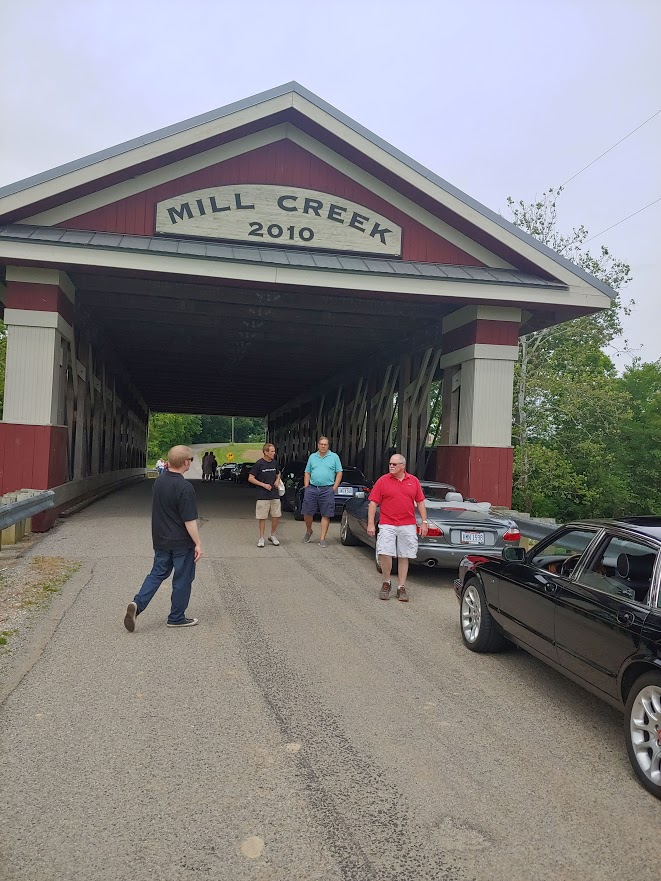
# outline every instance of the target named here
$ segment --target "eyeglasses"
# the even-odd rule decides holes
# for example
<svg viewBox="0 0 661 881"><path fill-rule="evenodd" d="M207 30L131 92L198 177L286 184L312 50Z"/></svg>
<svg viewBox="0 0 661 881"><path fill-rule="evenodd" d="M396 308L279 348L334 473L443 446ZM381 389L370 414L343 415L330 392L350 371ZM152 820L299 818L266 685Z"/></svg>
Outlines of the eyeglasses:
<svg viewBox="0 0 661 881"><path fill-rule="evenodd" d="M191 457L190 457L185 461L191 462L195 459L194 458L193 456Z"/></svg>
<svg viewBox="0 0 661 881"><path fill-rule="evenodd" d="M393 462L389 463L389 467L397 467L401 465L403 465L403 463L391 463Z"/></svg>

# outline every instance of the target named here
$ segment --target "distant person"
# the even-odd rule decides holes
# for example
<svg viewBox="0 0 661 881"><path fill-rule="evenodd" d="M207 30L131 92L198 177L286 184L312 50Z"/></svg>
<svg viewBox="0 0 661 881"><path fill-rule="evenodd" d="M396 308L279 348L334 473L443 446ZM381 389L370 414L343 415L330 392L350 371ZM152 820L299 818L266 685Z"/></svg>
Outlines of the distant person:
<svg viewBox="0 0 661 881"><path fill-rule="evenodd" d="M144 611L164 580L174 571L170 613L166 624L171 627L189 627L197 624L199 619L187 617L185 613L189 602L197 562L203 554L197 522L198 512L193 484L184 478L194 457L189 446L177 445L168 452L169 469L164 470L162 476L154 482L152 506L152 535L154 551L154 562L152 568L135 597L128 605L124 619L125 628L132 633L135 628L136 617Z"/></svg>
<svg viewBox="0 0 661 881"><path fill-rule="evenodd" d="M208 451L206 451L203 456L201 466L202 464L202 479L208 482L211 478L212 465L211 464L211 453Z"/></svg>
<svg viewBox="0 0 661 881"><path fill-rule="evenodd" d="M211 480L214 481L217 479L218 462L213 452L210 453L211 459Z"/></svg>
<svg viewBox="0 0 661 881"><path fill-rule="evenodd" d="M320 547L327 548L326 537L330 522L335 513L335 493L342 480L342 465L338 455L329 449L329 441L327 437L321 436L318 441L317 452L311 454L306 465L304 476L304 495L302 509L306 526L304 542L309 543L312 538L312 528L314 515L318 513L321 515Z"/></svg>
<svg viewBox="0 0 661 881"><path fill-rule="evenodd" d="M259 531L258 547L265 547L265 534L266 520L271 517L271 532L268 541L277 547L280 543L276 535L277 526L281 517L281 503L278 488L280 477L280 468L275 458L275 446L267 442L262 447L262 457L253 466L248 476L248 482L257 487L256 511L255 517L258 521Z"/></svg>
<svg viewBox="0 0 661 881"><path fill-rule="evenodd" d="M165 468L165 463L163 459L159 458L156 463L155 467L159 475L162 474Z"/></svg>
<svg viewBox="0 0 661 881"><path fill-rule="evenodd" d="M396 557L398 561L398 579L397 598L402 602L409 602L406 582L410 559L416 559L418 544L415 508L416 503L422 519L421 536L427 536L428 524L424 494L417 478L405 471L406 459L400 454L395 453L390 456L389 472L377 480L369 496L367 534L375 537L375 518L377 507L380 507L379 530L376 545L376 551L380 562L383 581L379 597L382 601L390 598L392 561Z"/></svg>

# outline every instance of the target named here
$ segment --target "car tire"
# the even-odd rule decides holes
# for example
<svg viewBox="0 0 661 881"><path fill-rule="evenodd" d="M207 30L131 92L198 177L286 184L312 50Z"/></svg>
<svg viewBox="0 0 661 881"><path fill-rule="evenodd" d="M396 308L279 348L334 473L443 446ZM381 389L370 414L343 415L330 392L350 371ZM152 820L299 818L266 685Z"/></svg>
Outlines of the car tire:
<svg viewBox="0 0 661 881"><path fill-rule="evenodd" d="M342 517L340 525L340 540L342 545L347 546L354 546L360 543L359 539L354 534L349 526L348 519L348 515L345 508L342 514Z"/></svg>
<svg viewBox="0 0 661 881"><path fill-rule="evenodd" d="M294 516L296 521L303 521L304 517L302 511L302 498L300 493L297 493L295 499L294 512Z"/></svg>
<svg viewBox="0 0 661 881"><path fill-rule="evenodd" d="M625 723L625 733L627 752L633 770L644 787L657 798L661 798L661 672L650 671L637 679L630 690L626 704Z"/></svg>
<svg viewBox="0 0 661 881"><path fill-rule="evenodd" d="M499 630L489 610L483 585L477 578L470 578L462 588L460 610L460 624L462 639L465 645L469 650L479 653L492 653L501 650L506 643L506 639Z"/></svg>

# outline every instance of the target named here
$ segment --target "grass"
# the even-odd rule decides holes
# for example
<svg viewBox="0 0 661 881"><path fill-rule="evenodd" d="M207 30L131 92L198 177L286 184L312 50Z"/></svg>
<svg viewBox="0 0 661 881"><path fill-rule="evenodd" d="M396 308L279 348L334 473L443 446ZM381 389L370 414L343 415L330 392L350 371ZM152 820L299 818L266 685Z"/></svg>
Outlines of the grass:
<svg viewBox="0 0 661 881"><path fill-rule="evenodd" d="M6 646L10 637L17 633L17 630L13 629L6 630L0 631L0 646Z"/></svg>
<svg viewBox="0 0 661 881"><path fill-rule="evenodd" d="M261 449L263 445L263 441L256 441L247 443L223 444L208 448L215 455L219 465L229 461L237 462L250 461L257 461L261 456ZM232 459L228 458L228 453L232 454ZM247 451L251 453L251 456L246 456ZM199 456L203 455L203 450Z"/></svg>
<svg viewBox="0 0 661 881"><path fill-rule="evenodd" d="M27 589L21 603L21 608L33 607L40 604L46 596L60 592L61 588L80 567L81 563L77 561L72 561L57 557L36 556L32 558Z"/></svg>

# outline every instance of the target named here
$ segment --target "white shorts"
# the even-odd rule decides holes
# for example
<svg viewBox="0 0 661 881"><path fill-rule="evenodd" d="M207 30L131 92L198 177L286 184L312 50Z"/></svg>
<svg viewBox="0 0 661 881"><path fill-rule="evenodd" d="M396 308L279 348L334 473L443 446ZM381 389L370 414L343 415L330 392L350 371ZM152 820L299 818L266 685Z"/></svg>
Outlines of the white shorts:
<svg viewBox="0 0 661 881"><path fill-rule="evenodd" d="M379 555L412 559L416 559L418 547L418 539L415 525L394 526L380 524L378 529L376 546L376 550Z"/></svg>

